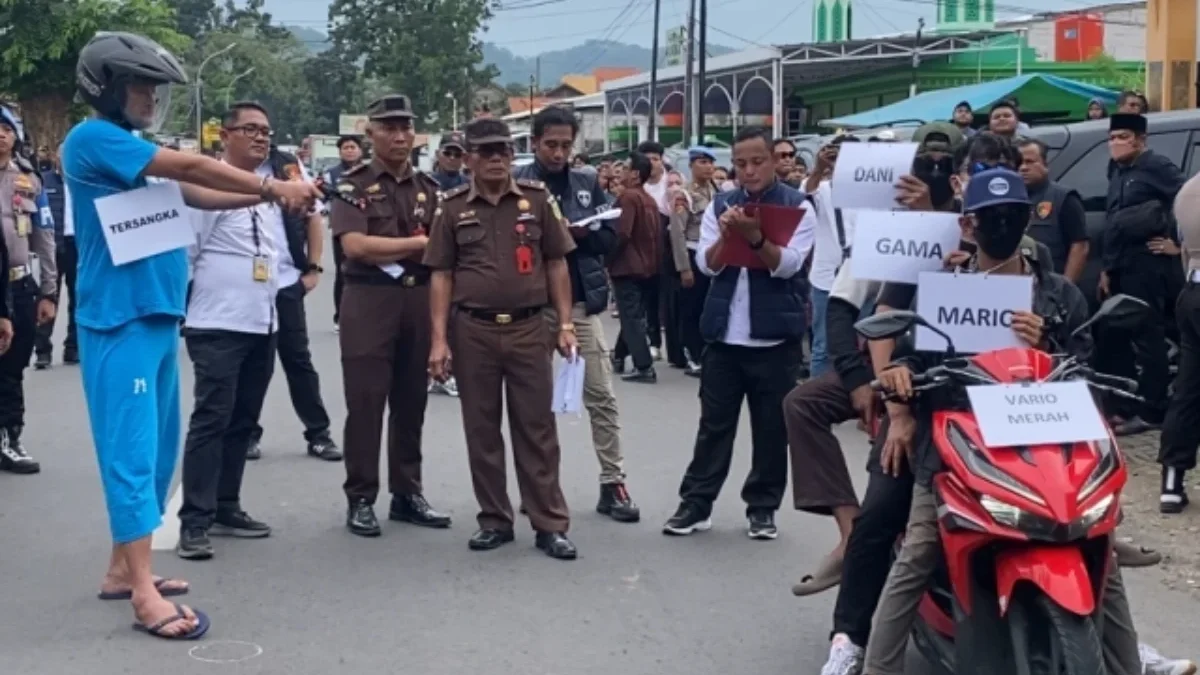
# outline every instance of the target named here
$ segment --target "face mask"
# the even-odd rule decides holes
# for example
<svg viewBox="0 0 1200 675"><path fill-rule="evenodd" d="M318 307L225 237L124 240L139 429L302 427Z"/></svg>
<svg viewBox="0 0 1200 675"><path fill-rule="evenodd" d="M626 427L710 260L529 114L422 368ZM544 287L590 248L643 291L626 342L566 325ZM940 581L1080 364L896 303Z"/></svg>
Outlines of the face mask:
<svg viewBox="0 0 1200 675"><path fill-rule="evenodd" d="M994 212L990 213L991 209L985 208L976 213L976 224L974 228L974 237L979 250L993 260L998 261L1004 261L1010 259L1017 251L1020 246L1025 230L1024 224L1018 227L1005 220L996 218L998 214Z"/></svg>
<svg viewBox="0 0 1200 675"><path fill-rule="evenodd" d="M951 180L953 160L947 156L935 161L926 157L918 157L914 163L914 175L928 186L930 193L931 201L935 207L941 207L954 197L954 187Z"/></svg>

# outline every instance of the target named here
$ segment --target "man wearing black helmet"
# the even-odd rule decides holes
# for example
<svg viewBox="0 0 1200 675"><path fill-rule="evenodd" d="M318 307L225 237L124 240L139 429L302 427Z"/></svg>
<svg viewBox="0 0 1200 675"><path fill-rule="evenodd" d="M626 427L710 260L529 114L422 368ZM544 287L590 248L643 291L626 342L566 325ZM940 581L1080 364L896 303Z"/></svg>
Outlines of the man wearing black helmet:
<svg viewBox="0 0 1200 675"><path fill-rule="evenodd" d="M131 599L139 631L162 638L195 639L206 633L210 622L205 614L163 599L189 591L185 582L154 577L151 573L151 535L160 526L180 446L180 410L177 348L179 324L185 313L188 268L185 248L129 256L115 265L109 237L119 236L151 252L178 216L140 219L138 227L101 217L96 202L103 199L131 216L138 199L122 194L146 188L150 179L178 181L185 205L204 210L247 208L267 199L293 209L307 209L320 195L316 187L305 182L277 181L201 156L160 148L132 132L152 132L167 115L170 85L188 83L182 68L171 54L147 38L127 33L99 33L82 49L76 70L78 93L97 113L71 130L63 146L63 170L71 194L79 261L77 321L84 387L113 539L112 557L100 591L101 599Z"/></svg>

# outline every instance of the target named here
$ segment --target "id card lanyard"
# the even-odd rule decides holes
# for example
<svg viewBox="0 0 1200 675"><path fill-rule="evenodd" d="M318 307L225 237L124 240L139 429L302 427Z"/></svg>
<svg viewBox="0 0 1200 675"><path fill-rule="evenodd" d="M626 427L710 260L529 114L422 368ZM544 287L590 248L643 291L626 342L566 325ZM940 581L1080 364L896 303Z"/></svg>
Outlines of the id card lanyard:
<svg viewBox="0 0 1200 675"><path fill-rule="evenodd" d="M251 217L252 227L252 237L255 249L253 260L253 266L252 277L255 282L264 283L270 281L270 264L269 257L262 252L261 229L261 217L255 207L248 208ZM270 297L268 302L269 308L270 325L274 325L275 304L274 297Z"/></svg>

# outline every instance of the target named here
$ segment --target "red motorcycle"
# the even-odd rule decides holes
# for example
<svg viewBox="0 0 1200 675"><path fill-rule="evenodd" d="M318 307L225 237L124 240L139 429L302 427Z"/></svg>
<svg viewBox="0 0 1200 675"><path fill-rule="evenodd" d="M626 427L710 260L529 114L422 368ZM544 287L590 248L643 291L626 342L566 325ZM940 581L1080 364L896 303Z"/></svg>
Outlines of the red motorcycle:
<svg viewBox="0 0 1200 675"><path fill-rule="evenodd" d="M933 413L933 442L947 469L933 478L944 558L921 605L912 637L921 654L950 673L977 675L1096 675L1105 673L1098 611L1111 555L1110 536L1119 520L1119 498L1128 473L1111 435L1104 441L1012 447L987 447L965 393L965 386L1084 380L1094 389L1136 399L1136 382L1095 372L1071 356L1052 354L1030 348L1011 348L958 358L948 337L914 312L892 310L856 323L856 330L869 340L896 338L921 325L947 340L946 356L940 365L913 375L913 390L921 395L940 388L939 406ZM1130 296L1113 296L1077 333L1103 318L1124 323L1143 314L1146 304Z"/></svg>

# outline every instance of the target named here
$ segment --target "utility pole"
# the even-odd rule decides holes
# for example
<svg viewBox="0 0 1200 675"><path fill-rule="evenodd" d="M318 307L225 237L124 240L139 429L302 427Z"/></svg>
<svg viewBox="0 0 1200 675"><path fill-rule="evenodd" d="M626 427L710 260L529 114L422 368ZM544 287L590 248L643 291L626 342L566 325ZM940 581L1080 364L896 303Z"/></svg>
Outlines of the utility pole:
<svg viewBox="0 0 1200 675"><path fill-rule="evenodd" d="M529 113L531 124L534 112L535 94L537 79L535 75L531 73L530 77L529 98Z"/></svg>
<svg viewBox="0 0 1200 675"><path fill-rule="evenodd" d="M686 59L685 64L684 97L685 101L683 115L684 126L682 138L690 145L695 145L697 141L695 134L695 98L697 94L694 79L694 29L696 5L696 0L690 0L686 30L684 58Z"/></svg>
<svg viewBox="0 0 1200 675"><path fill-rule="evenodd" d="M705 143L705 110L707 39L707 18L708 0L698 0L700 9L699 20L698 55L697 78L698 102L695 126L697 142L701 144Z"/></svg>
<svg viewBox="0 0 1200 675"><path fill-rule="evenodd" d="M648 140L656 140L657 104L657 71L659 60L659 43L660 21L661 0L655 0L654 7L651 72L650 83L649 106L648 135Z"/></svg>
<svg viewBox="0 0 1200 675"><path fill-rule="evenodd" d="M203 127L202 74L205 67L211 60L233 49L237 43L230 43L229 45L211 54L203 60L197 70L196 75L195 93L196 97L196 139L199 146L203 149Z"/></svg>
<svg viewBox="0 0 1200 675"><path fill-rule="evenodd" d="M920 53L923 30L925 23L924 18L919 18L913 55L911 70L911 75L909 91L910 98L916 96L918 92L918 76L920 64ZM1018 47L1018 55L1021 51Z"/></svg>

